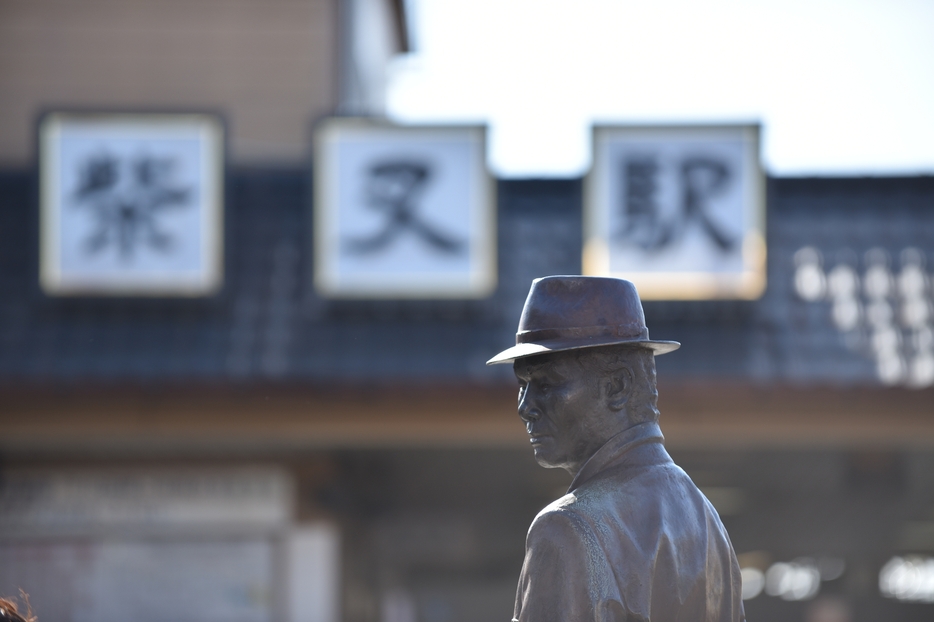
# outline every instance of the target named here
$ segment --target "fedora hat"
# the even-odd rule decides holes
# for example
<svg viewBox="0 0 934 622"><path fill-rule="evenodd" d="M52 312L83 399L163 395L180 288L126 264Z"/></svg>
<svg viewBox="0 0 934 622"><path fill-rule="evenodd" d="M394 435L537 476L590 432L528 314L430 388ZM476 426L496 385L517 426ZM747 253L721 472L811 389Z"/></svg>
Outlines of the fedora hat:
<svg viewBox="0 0 934 622"><path fill-rule="evenodd" d="M650 340L641 302L635 287L630 281L616 278L583 276L550 276L534 279L521 315L516 336L516 345L505 350L487 361L487 365L511 362L519 358L559 351L622 344L638 345L653 350L656 355L667 353L680 347L680 342Z"/></svg>

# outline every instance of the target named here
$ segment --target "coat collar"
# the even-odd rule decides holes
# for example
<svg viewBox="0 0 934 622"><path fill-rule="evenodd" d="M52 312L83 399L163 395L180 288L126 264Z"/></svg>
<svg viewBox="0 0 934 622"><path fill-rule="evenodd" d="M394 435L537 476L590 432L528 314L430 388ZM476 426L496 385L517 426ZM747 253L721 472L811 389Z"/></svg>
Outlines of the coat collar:
<svg viewBox="0 0 934 622"><path fill-rule="evenodd" d="M632 450L648 443L656 443L660 445L664 442L664 438L657 422L647 422L638 424L623 431L612 437L586 461L571 483L567 492L571 492L600 473L612 467L631 461L635 457ZM667 454L662 447L662 452L669 461Z"/></svg>

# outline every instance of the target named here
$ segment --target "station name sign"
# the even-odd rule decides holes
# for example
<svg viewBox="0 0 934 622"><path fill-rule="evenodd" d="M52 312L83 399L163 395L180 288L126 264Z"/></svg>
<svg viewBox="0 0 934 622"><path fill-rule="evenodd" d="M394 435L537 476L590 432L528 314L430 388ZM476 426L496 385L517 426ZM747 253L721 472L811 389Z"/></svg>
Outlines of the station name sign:
<svg viewBox="0 0 934 622"><path fill-rule="evenodd" d="M593 166L585 182L583 274L623 277L635 283L643 299L757 299L765 290L765 181L759 162L759 127L754 125L724 126L595 126Z"/></svg>

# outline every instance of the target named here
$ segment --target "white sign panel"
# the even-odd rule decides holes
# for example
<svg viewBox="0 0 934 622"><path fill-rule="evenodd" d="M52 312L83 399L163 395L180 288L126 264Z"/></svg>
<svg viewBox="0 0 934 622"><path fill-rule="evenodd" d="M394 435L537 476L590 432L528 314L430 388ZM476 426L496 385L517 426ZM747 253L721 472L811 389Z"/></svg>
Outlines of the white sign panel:
<svg viewBox="0 0 934 622"><path fill-rule="evenodd" d="M31 535L109 533L115 530L134 532L158 532L201 527L216 530L220 527L274 529L288 524L291 519L293 487L289 474L275 467L250 466L235 468L201 469L180 469L54 472L36 471L9 471L0 482L0 536Z"/></svg>
<svg viewBox="0 0 934 622"><path fill-rule="evenodd" d="M764 179L759 163L758 126L741 126L595 127L593 168L586 181L584 274L619 276L634 281L643 299L758 298L765 288Z"/></svg>
<svg viewBox="0 0 934 622"><path fill-rule="evenodd" d="M294 524L294 482L288 470L272 465L66 470L6 470L0 480L0 594L16 595L21 587L29 595L38 619L107 622L177 620L185 622L336 622L340 617L340 536L336 525L326 522Z"/></svg>
<svg viewBox="0 0 934 622"><path fill-rule="evenodd" d="M206 295L215 292L222 283L223 207L223 134L219 119L205 114L63 114L47 115L40 127L41 225L41 253L40 278L43 289L52 295Z"/></svg>
<svg viewBox="0 0 934 622"><path fill-rule="evenodd" d="M315 140L314 255L315 286L322 295L339 297L424 298L482 297L490 294L496 284L495 221L492 182L485 169L485 129L480 127L402 127L356 119L330 119L318 127Z"/></svg>
<svg viewBox="0 0 934 622"><path fill-rule="evenodd" d="M39 620L67 620L75 622L162 622L168 619L180 622L269 622L273 621L276 589L275 552L272 537L253 536L236 538L203 538L165 537L154 539L131 539L116 537L97 539L0 541L0 594L16 595L21 587L27 594Z"/></svg>

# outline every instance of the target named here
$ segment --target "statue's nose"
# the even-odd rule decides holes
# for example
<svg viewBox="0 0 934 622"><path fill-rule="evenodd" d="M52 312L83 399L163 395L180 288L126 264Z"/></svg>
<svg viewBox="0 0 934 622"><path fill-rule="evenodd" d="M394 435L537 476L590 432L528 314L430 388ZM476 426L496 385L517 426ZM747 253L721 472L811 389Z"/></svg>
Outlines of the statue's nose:
<svg viewBox="0 0 934 622"><path fill-rule="evenodd" d="M530 392L527 387L520 391L520 395L518 409L518 413L521 419L525 422L535 421L540 417L540 413L533 403Z"/></svg>

